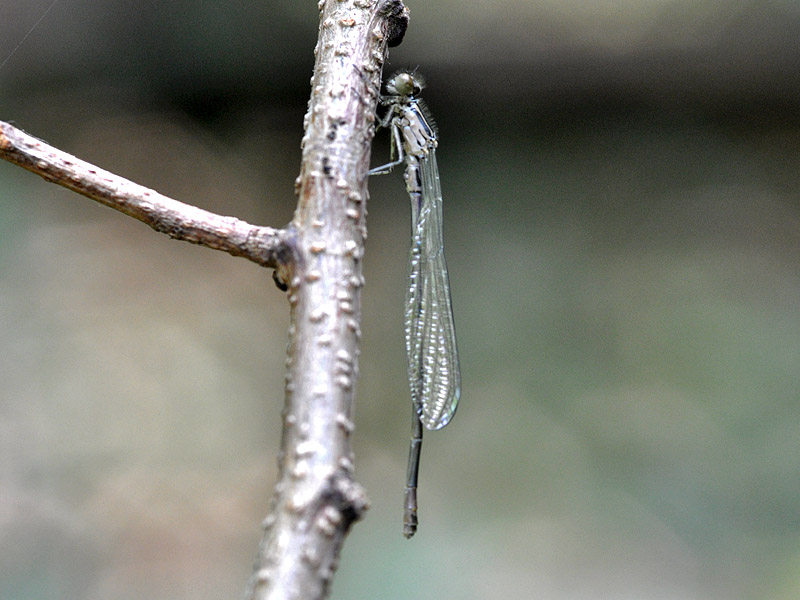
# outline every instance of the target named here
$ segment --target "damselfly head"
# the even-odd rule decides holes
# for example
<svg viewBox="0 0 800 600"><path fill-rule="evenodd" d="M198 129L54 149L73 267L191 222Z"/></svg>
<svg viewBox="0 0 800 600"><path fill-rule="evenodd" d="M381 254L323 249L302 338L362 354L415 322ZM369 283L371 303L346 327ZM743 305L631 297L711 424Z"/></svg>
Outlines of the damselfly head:
<svg viewBox="0 0 800 600"><path fill-rule="evenodd" d="M386 84L386 91L393 95L406 96L413 96L419 94L423 89L425 84L424 79L421 75L407 71L403 71L393 74Z"/></svg>

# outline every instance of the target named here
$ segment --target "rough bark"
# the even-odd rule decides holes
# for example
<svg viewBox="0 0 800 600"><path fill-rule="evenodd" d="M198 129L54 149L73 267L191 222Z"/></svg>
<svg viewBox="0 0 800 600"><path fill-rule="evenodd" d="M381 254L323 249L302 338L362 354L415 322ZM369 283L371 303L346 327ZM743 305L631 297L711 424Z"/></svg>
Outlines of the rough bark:
<svg viewBox="0 0 800 600"><path fill-rule="evenodd" d="M297 182L299 201L292 225L297 232L296 259L289 287L291 317L285 413L278 480L248 599L325 598L346 533L367 507L366 494L352 479L353 461L350 439L353 429L353 400L359 352L363 249L366 232L367 175L382 68L387 42L398 43L408 16L400 2L342 1L330 0L321 3L321 18L315 70L303 144L302 170Z"/></svg>

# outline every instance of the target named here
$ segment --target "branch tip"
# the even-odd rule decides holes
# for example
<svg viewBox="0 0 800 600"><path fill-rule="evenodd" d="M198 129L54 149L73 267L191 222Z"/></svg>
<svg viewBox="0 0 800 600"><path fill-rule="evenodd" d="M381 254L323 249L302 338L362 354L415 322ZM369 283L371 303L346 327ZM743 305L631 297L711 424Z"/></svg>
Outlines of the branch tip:
<svg viewBox="0 0 800 600"><path fill-rule="evenodd" d="M377 13L386 18L387 39L386 43L388 47L395 47L401 44L407 29L409 22L409 9L403 4L402 0L384 0Z"/></svg>

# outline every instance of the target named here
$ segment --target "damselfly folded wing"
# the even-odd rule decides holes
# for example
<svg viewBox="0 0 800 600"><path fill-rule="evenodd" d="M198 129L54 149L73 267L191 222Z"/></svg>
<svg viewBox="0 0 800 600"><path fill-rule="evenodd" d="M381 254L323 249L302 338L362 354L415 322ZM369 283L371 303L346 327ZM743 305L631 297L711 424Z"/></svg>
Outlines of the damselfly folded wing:
<svg viewBox="0 0 800 600"><path fill-rule="evenodd" d="M420 193L411 193L412 209L412 241L409 265L409 285L406 302L405 333L408 362L408 374L414 405L421 421L429 430L444 428L454 415L460 396L460 372L447 268L443 248L442 215L442 196L434 148L429 148L427 153L418 159ZM409 168L406 177L414 176L413 168Z"/></svg>

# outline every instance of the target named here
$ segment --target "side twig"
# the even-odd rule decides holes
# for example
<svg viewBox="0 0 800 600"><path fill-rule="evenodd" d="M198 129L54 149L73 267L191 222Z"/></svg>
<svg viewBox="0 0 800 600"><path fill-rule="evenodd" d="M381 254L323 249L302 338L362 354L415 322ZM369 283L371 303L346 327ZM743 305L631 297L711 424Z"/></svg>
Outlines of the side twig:
<svg viewBox="0 0 800 600"><path fill-rule="evenodd" d="M81 160L42 141L5 122L0 121L0 158L22 167L42 177L46 180L70 189L87 197L142 221L154 229L175 239L187 241L247 258L265 267L282 268L288 261L288 247L291 243L291 231L252 225L237 218L215 214L170 198ZM287 280L289 276L279 274L282 280Z"/></svg>

